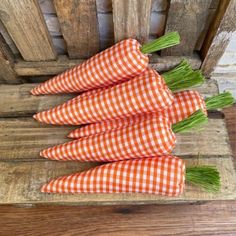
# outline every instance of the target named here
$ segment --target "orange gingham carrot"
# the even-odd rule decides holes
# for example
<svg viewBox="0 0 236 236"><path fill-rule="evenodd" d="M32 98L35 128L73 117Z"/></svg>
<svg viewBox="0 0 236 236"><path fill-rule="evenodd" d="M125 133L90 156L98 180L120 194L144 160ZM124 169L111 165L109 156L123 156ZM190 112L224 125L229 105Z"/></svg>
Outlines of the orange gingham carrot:
<svg viewBox="0 0 236 236"><path fill-rule="evenodd" d="M138 159L122 161L101 165L87 171L66 176L55 179L44 185L41 189L42 192L53 193L143 193L156 194L166 196L179 196L183 191L185 183L185 162L179 158L172 156L165 156L163 157L158 157Z"/></svg>
<svg viewBox="0 0 236 236"><path fill-rule="evenodd" d="M174 147L176 140L175 134L171 131L171 126L167 119L163 117L153 117L153 118L122 129L112 131L88 137L81 138L74 141L58 145L44 150L40 152L41 157L57 160L65 160L92 161L108 162L134 158L148 157L160 155L169 154Z"/></svg>
<svg viewBox="0 0 236 236"><path fill-rule="evenodd" d="M170 90L169 90L161 76L153 69L147 69L147 70L135 78L131 80L106 89L101 89L96 92L92 93L88 96L80 97L78 99L74 98L74 102L68 102L65 104L55 108L39 113L34 116L35 119L41 122L53 124L69 124L74 125L99 122L105 120L121 118L127 116L143 113L146 113L163 110L172 104L174 98Z"/></svg>
<svg viewBox="0 0 236 236"><path fill-rule="evenodd" d="M77 129L71 132L67 137L74 138L78 138L92 135L101 133L112 130L123 128L137 123L150 118L153 116L164 116L168 118L171 124L177 123L187 118L196 111L200 109L206 114L207 114L205 103L203 97L196 91L185 91L179 92L174 94L174 102L166 109L160 112L145 114L143 114L127 117L120 119L110 120L98 123L90 124Z"/></svg>
<svg viewBox="0 0 236 236"><path fill-rule="evenodd" d="M99 53L92 57L88 60L81 64L72 68L61 74L56 76L49 80L34 88L31 92L33 95L78 92L111 85L120 81L129 79L141 73L145 70L148 65L149 60L147 55L144 55L140 50L140 45L138 41L134 39L128 39L122 41L111 47Z"/></svg>

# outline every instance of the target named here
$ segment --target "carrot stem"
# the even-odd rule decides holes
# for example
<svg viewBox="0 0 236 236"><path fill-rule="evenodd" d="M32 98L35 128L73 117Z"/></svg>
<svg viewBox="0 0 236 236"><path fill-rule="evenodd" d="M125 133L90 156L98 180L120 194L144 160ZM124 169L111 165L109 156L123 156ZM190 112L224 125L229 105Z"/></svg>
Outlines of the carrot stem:
<svg viewBox="0 0 236 236"><path fill-rule="evenodd" d="M200 85L204 83L205 79L201 72L202 71L196 70L198 71L193 71L190 64L186 61L188 60L183 60L180 64L173 69L169 71L162 74L163 77L167 86L174 92L188 88Z"/></svg>
<svg viewBox="0 0 236 236"><path fill-rule="evenodd" d="M233 105L235 101L234 98L230 92L224 92L222 93L205 99L205 102L207 110L213 110L220 109Z"/></svg>
<svg viewBox="0 0 236 236"><path fill-rule="evenodd" d="M180 43L180 35L177 33L179 32L171 32L164 35L157 39L152 41L145 44L141 47L141 52L145 54L149 54L160 50L166 48L173 46L174 46Z"/></svg>
<svg viewBox="0 0 236 236"><path fill-rule="evenodd" d="M172 125L172 129L174 133L181 133L186 132L192 129L197 129L202 125L208 122L208 118L207 117L202 110L199 110L197 111L187 118L177 123Z"/></svg>
<svg viewBox="0 0 236 236"><path fill-rule="evenodd" d="M193 166L195 167L190 167L186 168L186 181L190 183L200 187L204 189L205 191L210 192L218 192L220 189L220 176L219 172L215 166Z"/></svg>

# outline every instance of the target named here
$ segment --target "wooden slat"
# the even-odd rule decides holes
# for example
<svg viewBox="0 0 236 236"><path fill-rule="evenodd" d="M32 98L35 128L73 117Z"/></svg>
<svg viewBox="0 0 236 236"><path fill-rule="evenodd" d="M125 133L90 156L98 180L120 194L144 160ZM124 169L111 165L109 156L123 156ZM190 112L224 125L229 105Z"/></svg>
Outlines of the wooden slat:
<svg viewBox="0 0 236 236"><path fill-rule="evenodd" d="M0 136L0 141L1 145L0 152L0 161L21 160L27 160L34 161L36 160L45 161L44 158L39 157L39 151L57 144L66 142L72 139L66 139L66 135L76 127L67 126L67 127L44 125L33 120L33 118L2 118L0 121L0 127L1 131ZM182 134L178 134L177 137L178 142L174 150L174 153L183 157L196 156L206 156L210 158L216 156L226 157L231 154L231 151L228 142L228 136L224 121L223 119L210 119L209 122L202 131Z"/></svg>
<svg viewBox="0 0 236 236"><path fill-rule="evenodd" d="M200 51L204 42L204 40L205 38L211 23L215 15L216 11L217 8L220 0L212 0L210 6L208 10L208 12L205 23L202 30L195 46L195 50Z"/></svg>
<svg viewBox="0 0 236 236"><path fill-rule="evenodd" d="M0 117L13 117L26 116L30 116L40 111L44 110L49 109L62 103L77 95L76 94L72 95L68 94L48 96L34 96L30 95L30 90L39 84L24 84L15 86L10 85L0 85L0 94L2 95L2 99L0 99ZM216 82L213 80L208 80L205 84L198 88L196 88L199 92L205 96L214 95L218 93L218 88Z"/></svg>
<svg viewBox="0 0 236 236"><path fill-rule="evenodd" d="M61 27L62 33L66 42L68 53L70 58L87 58L95 54L99 51L99 39L98 24L96 6L96 0L79 0L81 1L73 0L54 0L54 3L59 21Z"/></svg>
<svg viewBox="0 0 236 236"><path fill-rule="evenodd" d="M181 41L180 45L173 47L167 49L162 51L162 55L190 55L192 54L198 39L203 29L207 18L208 12L209 7L211 3L211 0L171 0L168 14L165 32L178 31L181 37Z"/></svg>
<svg viewBox="0 0 236 236"><path fill-rule="evenodd" d="M24 207L8 206L10 205L1 206L0 219L1 217L0 225L2 235L39 235L41 231L46 235L89 235L98 236L103 235L126 236L145 235L180 236L211 236L215 235L222 236L231 236L235 234L236 230L236 201L213 201L203 204L186 204L148 205L138 206L134 205L108 206L47 206L43 205L35 207L31 204L28 204Z"/></svg>
<svg viewBox="0 0 236 236"><path fill-rule="evenodd" d="M0 83L4 83L15 84L22 82L18 79L16 74L12 67L14 61L14 57L9 47L2 36L1 34L0 37Z"/></svg>
<svg viewBox="0 0 236 236"><path fill-rule="evenodd" d="M37 0L29 0L13 1L1 0L0 5L1 11L0 18L7 29L12 38L19 50L23 58L28 61L52 60L56 58L56 54L50 37L40 9Z"/></svg>
<svg viewBox="0 0 236 236"><path fill-rule="evenodd" d="M102 13L111 13L112 11L112 0L96 0L97 10L97 12ZM56 13L52 0L38 0L43 13L46 14L54 14ZM165 11L167 7L167 0L152 0L152 11L157 12Z"/></svg>
<svg viewBox="0 0 236 236"><path fill-rule="evenodd" d="M91 167L90 163L64 162L49 161L41 162L0 162L0 181L1 185L0 190L0 203L3 204L28 204L33 203L74 204L78 205L85 204L127 204L160 203L189 202L211 200L236 199L236 177L232 162L231 157L226 158L213 158L187 159L187 166L200 165L213 165L217 167L221 175L221 192L214 194L205 192L196 187L186 184L186 191L179 197L162 197L157 195L145 194L63 194L45 194L39 192L40 186L51 179L57 177L67 174L78 172Z"/></svg>
<svg viewBox="0 0 236 236"><path fill-rule="evenodd" d="M64 95L42 96L32 96L29 91L34 87L39 84L32 84L12 85L5 85L1 84L0 87L0 92L1 96L0 103L0 117L9 117L30 116L39 111L51 108L64 102L76 95Z"/></svg>
<svg viewBox="0 0 236 236"><path fill-rule="evenodd" d="M40 62L29 62L19 59L17 61L14 66L15 72L16 70L17 75L22 76L28 76L49 75L53 75L61 73L70 68L83 62L85 60L79 59L75 60L69 60L68 57L64 56L60 56L59 55L58 60L54 61ZM194 69L198 69L201 65L201 61L199 57L196 55L194 55L190 57L161 57L155 56L151 57L150 62L150 66L155 69L161 72L161 71L165 71L170 69L177 65L177 64L181 62L182 59L187 59L191 64Z"/></svg>
<svg viewBox="0 0 236 236"><path fill-rule="evenodd" d="M220 2L215 18L212 24L204 42L203 47L201 52L204 59L202 66L202 69L205 75L210 76L211 73L219 60L223 54L233 34L236 30L235 12L236 12L236 0L225 0Z"/></svg>
<svg viewBox="0 0 236 236"><path fill-rule="evenodd" d="M150 0L112 0L113 11L114 33L115 39L115 43L129 37L138 39L142 43L147 41L149 33L150 23L150 17L152 1Z"/></svg>

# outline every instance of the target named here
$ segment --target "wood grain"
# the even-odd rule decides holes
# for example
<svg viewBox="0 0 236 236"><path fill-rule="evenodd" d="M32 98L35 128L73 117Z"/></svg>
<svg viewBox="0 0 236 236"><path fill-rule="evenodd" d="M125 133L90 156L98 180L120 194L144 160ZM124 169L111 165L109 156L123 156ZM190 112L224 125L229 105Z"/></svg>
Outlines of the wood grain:
<svg viewBox="0 0 236 236"><path fill-rule="evenodd" d="M221 191L218 193L208 193L190 184L186 184L185 192L180 197L165 197L152 194L47 194L39 192L40 187L46 182L53 178L73 173L79 172L85 169L91 168L92 163L66 162L49 161L19 162L0 162L0 181L1 185L0 192L0 204L35 204L44 203L84 205L99 204L103 205L114 204L148 204L188 202L214 200L231 200L236 199L236 177L232 162L231 157L225 158L206 158L192 158L186 159L187 166L200 165L215 165L221 174Z"/></svg>
<svg viewBox="0 0 236 236"><path fill-rule="evenodd" d="M167 18L166 27L165 32L178 31L181 37L181 41L180 45L166 49L162 51L162 55L192 55L194 49L198 39L200 35L204 28L205 23L208 15L208 10L212 0L191 0L193 1L185 0L171 0Z"/></svg>
<svg viewBox="0 0 236 236"><path fill-rule="evenodd" d="M224 109L224 111L226 123L227 128L229 136L230 144L232 149L232 153L234 158L233 158L235 169L236 167L236 103L234 106L227 108Z"/></svg>
<svg viewBox="0 0 236 236"><path fill-rule="evenodd" d="M19 59L18 59L14 65L14 69L19 76L28 76L49 75L53 75L58 74L76 65L80 64L85 61L82 59L70 59L69 60L67 56L59 56L57 60L56 61L38 62L29 62ZM161 72L164 71L171 69L181 62L181 60L185 58L187 60L188 60L194 69L198 69L201 65L201 61L199 57L200 56L194 55L190 57L164 57L154 56L153 54L153 58L151 58L150 62L150 66L155 69Z"/></svg>
<svg viewBox="0 0 236 236"><path fill-rule="evenodd" d="M81 1L73 0L54 0L56 11L60 24L61 30L64 38L66 42L68 53L70 58L87 58L95 54L99 51L99 36L97 15L96 6L96 0L79 0Z"/></svg>
<svg viewBox="0 0 236 236"><path fill-rule="evenodd" d="M0 36L0 81L4 82L2 83L16 84L21 82L19 78L18 80L15 72L12 67L13 66L14 58L14 57L9 47L1 34Z"/></svg>
<svg viewBox="0 0 236 236"><path fill-rule="evenodd" d="M41 231L46 235L88 235L99 236L103 235L128 236L136 236L142 235L149 236L154 235L177 236L191 236L234 235L236 231L236 201L214 201L204 204L197 204L191 205L187 204L165 205L126 206L125 205L117 206L82 206L78 207L72 206L42 206L21 208L13 206L1 206L0 219L0 226L2 235L7 235L30 236L28 235L41 236Z"/></svg>
<svg viewBox="0 0 236 236"><path fill-rule="evenodd" d="M150 25L151 3L153 2L150 0L112 0L113 11L114 33L115 38L115 42L117 42L127 38L136 38L142 43L146 42L148 38Z"/></svg>
<svg viewBox="0 0 236 236"><path fill-rule="evenodd" d="M211 25L205 40L204 45L201 51L202 56L204 60L202 66L203 71L206 76L210 76L211 72L213 71L219 60L223 54L233 34L236 30L235 11L236 13L236 1L232 0L226 0L224 1L220 1L214 21Z"/></svg>
<svg viewBox="0 0 236 236"><path fill-rule="evenodd" d="M30 116L39 111L51 108L64 102L75 96L71 95L40 96L33 96L29 93L31 89L39 84L24 84L16 86L5 85L1 84L0 87L1 95L5 97L0 99L0 117L13 117L26 116Z"/></svg>
<svg viewBox="0 0 236 236"><path fill-rule="evenodd" d="M28 61L33 61L52 60L56 58L56 54L50 37L40 9L37 0L8 1L4 0L0 2L0 7L1 9L0 14L0 18L15 43L21 54L24 59Z"/></svg>
<svg viewBox="0 0 236 236"><path fill-rule="evenodd" d="M97 12L100 13L111 13L112 11L112 0L96 0L97 8ZM54 5L52 0L38 0L43 13L46 14L54 14L56 13ZM152 0L152 11L154 12L158 12L165 11L167 7L167 0Z"/></svg>
<svg viewBox="0 0 236 236"><path fill-rule="evenodd" d="M0 129L1 127L0 140L1 145L0 154L0 161L23 161L27 160L32 161L39 160L44 161L46 160L39 157L39 152L44 149L65 142L71 141L71 139L66 139L67 134L72 130L75 129L75 126L66 126L64 127L60 126L44 125L33 120L33 118L0 118ZM210 158L217 157L215 156L224 158L229 156L231 153L228 136L224 121L223 119L210 119L208 125L206 125L202 131L185 133L186 134L178 134L177 137L178 142L177 143L173 153L182 157L203 156Z"/></svg>
<svg viewBox="0 0 236 236"><path fill-rule="evenodd" d="M195 46L195 50L200 51L202 47L204 41L209 28L211 24L213 19L214 19L215 14L220 0L212 0L209 8L208 11L205 23L203 26L203 29L200 34Z"/></svg>

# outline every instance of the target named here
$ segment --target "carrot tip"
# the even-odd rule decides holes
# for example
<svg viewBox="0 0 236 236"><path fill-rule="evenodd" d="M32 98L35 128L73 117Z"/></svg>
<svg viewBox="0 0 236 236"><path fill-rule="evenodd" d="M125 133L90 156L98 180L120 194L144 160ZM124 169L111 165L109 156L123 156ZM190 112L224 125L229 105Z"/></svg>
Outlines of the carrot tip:
<svg viewBox="0 0 236 236"><path fill-rule="evenodd" d="M41 187L40 191L44 193L47 192L47 184L45 184Z"/></svg>
<svg viewBox="0 0 236 236"><path fill-rule="evenodd" d="M40 151L39 155L42 157L47 158L47 156L45 154L45 150L41 151Z"/></svg>
<svg viewBox="0 0 236 236"><path fill-rule="evenodd" d="M73 132L72 132L68 134L67 137L70 138L74 138Z"/></svg>

